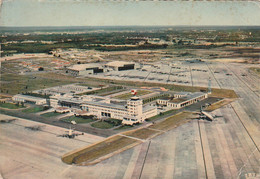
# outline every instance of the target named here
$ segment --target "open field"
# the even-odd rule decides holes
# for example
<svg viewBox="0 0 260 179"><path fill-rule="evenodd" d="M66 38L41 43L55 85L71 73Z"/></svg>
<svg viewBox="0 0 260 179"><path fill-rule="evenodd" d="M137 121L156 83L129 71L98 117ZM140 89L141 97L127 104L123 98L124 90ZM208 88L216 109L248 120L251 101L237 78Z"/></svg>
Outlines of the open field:
<svg viewBox="0 0 260 179"><path fill-rule="evenodd" d="M47 79L32 75L26 75L8 74L2 74L1 77L1 81L5 81L7 83L2 83L0 87L0 89L2 93L11 94L13 95L19 93L31 91L55 86L67 84L71 83L71 81L63 81L59 80L56 78L49 78Z"/></svg>

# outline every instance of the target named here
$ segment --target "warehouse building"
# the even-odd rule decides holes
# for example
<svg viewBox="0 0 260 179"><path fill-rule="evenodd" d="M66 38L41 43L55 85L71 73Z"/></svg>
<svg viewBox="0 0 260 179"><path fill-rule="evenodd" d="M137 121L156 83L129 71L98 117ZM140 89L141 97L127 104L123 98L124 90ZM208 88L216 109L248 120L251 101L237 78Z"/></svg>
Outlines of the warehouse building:
<svg viewBox="0 0 260 179"><path fill-rule="evenodd" d="M113 62L109 62L103 66L109 69L111 69L115 71L119 71L130 70L135 69L136 66L135 63L131 62L117 61L111 61Z"/></svg>

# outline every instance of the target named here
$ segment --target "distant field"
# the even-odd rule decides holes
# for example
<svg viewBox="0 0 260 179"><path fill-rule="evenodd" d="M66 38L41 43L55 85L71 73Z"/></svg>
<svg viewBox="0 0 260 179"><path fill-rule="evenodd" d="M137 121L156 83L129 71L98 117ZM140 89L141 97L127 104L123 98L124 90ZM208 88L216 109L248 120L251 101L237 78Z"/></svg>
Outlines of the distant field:
<svg viewBox="0 0 260 179"><path fill-rule="evenodd" d="M0 91L3 93L14 94L31 91L39 89L61 85L63 85L71 83L70 81L60 81L59 79L55 78L51 78L47 79L32 75L28 75L10 74L2 74L1 77L1 81L6 81L6 83L2 83L0 87Z"/></svg>
<svg viewBox="0 0 260 179"><path fill-rule="evenodd" d="M24 106L13 104L15 103L0 103L0 107L4 108L13 109L26 108Z"/></svg>
<svg viewBox="0 0 260 179"><path fill-rule="evenodd" d="M132 96L131 92L130 92L116 96L114 96L114 98L119 99L125 100L130 99L133 95ZM137 90L137 95L135 96L140 96L145 95L153 92L146 90Z"/></svg>

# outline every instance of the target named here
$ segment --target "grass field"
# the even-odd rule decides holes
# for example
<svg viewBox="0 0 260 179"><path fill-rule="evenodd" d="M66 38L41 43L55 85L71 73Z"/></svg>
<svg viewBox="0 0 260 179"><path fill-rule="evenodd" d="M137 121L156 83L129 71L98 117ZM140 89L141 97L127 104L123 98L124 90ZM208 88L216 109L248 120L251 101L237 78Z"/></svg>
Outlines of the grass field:
<svg viewBox="0 0 260 179"><path fill-rule="evenodd" d="M160 133L159 131L151 130L147 128L143 128L139 129L123 133L125 135L141 139L147 139L151 138L155 135Z"/></svg>
<svg viewBox="0 0 260 179"><path fill-rule="evenodd" d="M11 109L15 109L26 108L24 106L13 104L15 103L0 103L0 107L5 108Z"/></svg>
<svg viewBox="0 0 260 179"><path fill-rule="evenodd" d="M100 121L97 121L99 122L92 123L91 126L96 128L105 129L109 129L113 127L114 127L114 125L110 123L103 121L104 122Z"/></svg>
<svg viewBox="0 0 260 179"><path fill-rule="evenodd" d="M181 112L177 114L167 118L164 120L160 122L148 127L148 129L154 129L158 130L167 131L187 121L187 119L192 117L192 113L190 112Z"/></svg>
<svg viewBox="0 0 260 179"><path fill-rule="evenodd" d="M88 163L93 161L97 159L103 158L107 155L112 153L117 152L129 146L137 145L138 144L142 142L136 140L121 136L114 136L112 137L107 139L103 141L76 151L73 151L67 154L66 154L62 157L62 161L68 164L75 164L88 165Z"/></svg>
<svg viewBox="0 0 260 179"><path fill-rule="evenodd" d="M221 100L217 102L212 104L205 109L207 111L213 111L219 108L221 108L221 107L230 103L234 100L230 99L224 99L222 100Z"/></svg>
<svg viewBox="0 0 260 179"><path fill-rule="evenodd" d="M86 118L78 117L74 116L70 116L70 117L60 119L63 121L68 122L75 121L77 123L87 123L95 121L95 120L92 119L92 117Z"/></svg>
<svg viewBox="0 0 260 179"><path fill-rule="evenodd" d="M114 96L114 98L124 100L130 99L133 95L132 96L131 92L130 92L116 96ZM135 96L140 96L145 95L151 93L152 93L152 91L144 90L137 90L137 95Z"/></svg>
<svg viewBox="0 0 260 179"><path fill-rule="evenodd" d="M49 112L47 113L41 114L41 116L46 117L55 117L62 114L54 112Z"/></svg>
<svg viewBox="0 0 260 179"><path fill-rule="evenodd" d="M46 110L48 110L42 106L37 106L35 107L29 108L22 110L22 112L27 113L35 113L40 112Z"/></svg>
<svg viewBox="0 0 260 179"><path fill-rule="evenodd" d="M37 76L29 75L9 74L2 74L1 77L1 81L6 81L6 83L2 83L0 87L1 92L4 93L12 94L23 93L39 89L61 85L68 84L71 82L69 81L61 81L56 78L48 79L42 78Z"/></svg>

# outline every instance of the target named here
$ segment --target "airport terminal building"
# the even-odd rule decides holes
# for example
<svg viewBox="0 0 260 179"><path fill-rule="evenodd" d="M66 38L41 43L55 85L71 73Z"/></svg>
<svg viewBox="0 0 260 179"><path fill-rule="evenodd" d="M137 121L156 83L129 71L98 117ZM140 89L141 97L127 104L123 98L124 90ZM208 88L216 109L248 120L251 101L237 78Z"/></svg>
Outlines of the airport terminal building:
<svg viewBox="0 0 260 179"><path fill-rule="evenodd" d="M71 97L72 98L64 97L56 97L52 96L50 100L52 107L59 107L59 106L71 108L71 111L82 110L87 115L93 115L99 118L111 118L123 120L122 124L127 124L131 125L135 123L141 123L146 119L151 117L157 115L157 106L153 105L143 105L143 100L138 97L134 96L127 100L126 104L120 104L115 101L111 101L110 98L102 97L101 96L87 95L88 96L83 96L79 98Z"/></svg>

